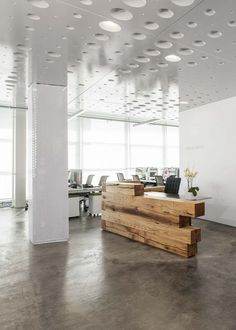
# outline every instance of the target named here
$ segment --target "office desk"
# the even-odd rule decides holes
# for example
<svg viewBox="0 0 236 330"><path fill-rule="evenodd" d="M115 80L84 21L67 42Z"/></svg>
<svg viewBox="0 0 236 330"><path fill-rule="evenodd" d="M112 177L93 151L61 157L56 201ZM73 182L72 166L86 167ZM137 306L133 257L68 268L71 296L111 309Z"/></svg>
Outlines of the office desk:
<svg viewBox="0 0 236 330"><path fill-rule="evenodd" d="M84 197L94 196L92 195L95 194L101 194L101 187L99 186L95 187L87 188L70 188L70 186L68 190L69 204L69 218L78 217L80 216L80 201L84 199Z"/></svg>
<svg viewBox="0 0 236 330"><path fill-rule="evenodd" d="M102 229L132 239L182 256L189 257L196 255L197 251L197 244L201 239L201 229L190 225L191 217L198 217L204 215L205 211L205 205L203 200L197 201L183 199L179 196L165 194L156 192L144 193L144 188L143 184L119 183L104 186L102 194Z"/></svg>
<svg viewBox="0 0 236 330"><path fill-rule="evenodd" d="M99 186L95 186L97 187L85 188L71 188L69 187L68 191L69 197L74 196L85 196L94 192L97 193L102 191L102 188Z"/></svg>

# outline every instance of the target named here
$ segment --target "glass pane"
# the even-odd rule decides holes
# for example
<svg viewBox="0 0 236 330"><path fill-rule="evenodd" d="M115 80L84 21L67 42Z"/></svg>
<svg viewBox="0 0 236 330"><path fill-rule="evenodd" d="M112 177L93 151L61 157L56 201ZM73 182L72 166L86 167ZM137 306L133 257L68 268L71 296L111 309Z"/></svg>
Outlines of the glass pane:
<svg viewBox="0 0 236 330"><path fill-rule="evenodd" d="M161 126L153 125L145 125L133 127L135 126L131 125L131 130L130 134L131 144L153 146L162 146L163 142L163 137L162 128Z"/></svg>
<svg viewBox="0 0 236 330"><path fill-rule="evenodd" d="M12 148L13 148L12 143L13 128L12 110L0 108L0 153L1 157L0 162L0 199L8 199L12 197L12 165L13 167Z"/></svg>
<svg viewBox="0 0 236 330"><path fill-rule="evenodd" d="M131 146L131 166L132 168L139 167L158 167L158 168L163 166L163 150L161 147L149 146Z"/></svg>
<svg viewBox="0 0 236 330"><path fill-rule="evenodd" d="M167 147L166 152L166 166L169 167L179 167L179 148L177 147Z"/></svg>
<svg viewBox="0 0 236 330"><path fill-rule="evenodd" d="M167 146L179 146L179 128L177 127L166 127L166 142Z"/></svg>
<svg viewBox="0 0 236 330"><path fill-rule="evenodd" d="M12 197L12 175L6 175L0 174L0 199L11 199Z"/></svg>

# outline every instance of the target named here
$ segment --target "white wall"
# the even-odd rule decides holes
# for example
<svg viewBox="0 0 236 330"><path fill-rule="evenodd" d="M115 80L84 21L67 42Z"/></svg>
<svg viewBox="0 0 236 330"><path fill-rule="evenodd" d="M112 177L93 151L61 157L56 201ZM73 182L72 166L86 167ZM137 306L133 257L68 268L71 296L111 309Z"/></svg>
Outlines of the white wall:
<svg viewBox="0 0 236 330"><path fill-rule="evenodd" d="M206 206L206 214L205 219L234 226L236 226L236 97L213 103L180 113L180 162L181 172L187 167L193 168L199 172L195 182L200 188L201 194L205 196L211 196L212 200L207 201ZM182 192L185 188L185 181L183 177Z"/></svg>

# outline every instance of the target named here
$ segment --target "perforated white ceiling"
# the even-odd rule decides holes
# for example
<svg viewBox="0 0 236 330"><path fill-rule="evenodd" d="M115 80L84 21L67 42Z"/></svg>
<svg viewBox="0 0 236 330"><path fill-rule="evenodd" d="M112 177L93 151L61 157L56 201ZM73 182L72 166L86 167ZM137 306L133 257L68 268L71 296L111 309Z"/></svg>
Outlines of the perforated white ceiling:
<svg viewBox="0 0 236 330"><path fill-rule="evenodd" d="M70 115L80 112L82 116L113 118L140 121L155 119L157 123L178 124L179 110L183 111L193 107L236 95L236 4L234 0L81 0L0 0L0 105L27 106L27 86L32 76L34 81L64 85L68 83L68 111Z"/></svg>

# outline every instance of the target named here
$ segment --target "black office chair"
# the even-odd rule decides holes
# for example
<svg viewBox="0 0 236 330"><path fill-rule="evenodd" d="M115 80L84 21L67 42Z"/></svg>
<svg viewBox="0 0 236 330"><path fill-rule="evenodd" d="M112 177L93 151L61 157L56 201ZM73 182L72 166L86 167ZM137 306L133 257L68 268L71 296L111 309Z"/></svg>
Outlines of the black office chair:
<svg viewBox="0 0 236 330"><path fill-rule="evenodd" d="M181 180L181 178L178 178L168 177L166 181L165 189L165 193L172 194L178 194L180 186Z"/></svg>
<svg viewBox="0 0 236 330"><path fill-rule="evenodd" d="M101 176L99 181L98 186L102 186L104 182L105 183L106 183L108 176Z"/></svg>
<svg viewBox="0 0 236 330"><path fill-rule="evenodd" d="M92 184L92 182L94 175L88 175L86 183L83 185L83 187L88 188L93 187Z"/></svg>
<svg viewBox="0 0 236 330"><path fill-rule="evenodd" d="M162 176L160 175L156 175L155 178L157 187L158 186L164 186L164 181Z"/></svg>
<svg viewBox="0 0 236 330"><path fill-rule="evenodd" d="M132 177L133 181L140 182L140 179L138 175L132 175Z"/></svg>
<svg viewBox="0 0 236 330"><path fill-rule="evenodd" d="M122 173L117 173L118 181L120 182L124 182L125 181L124 174Z"/></svg>

